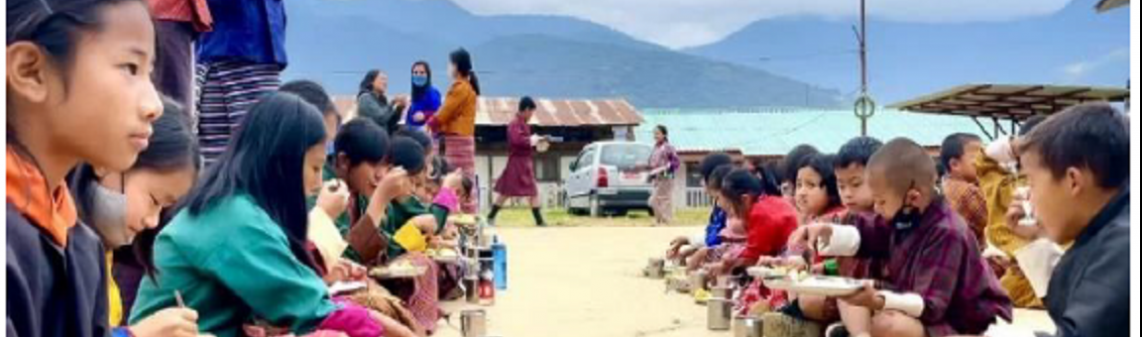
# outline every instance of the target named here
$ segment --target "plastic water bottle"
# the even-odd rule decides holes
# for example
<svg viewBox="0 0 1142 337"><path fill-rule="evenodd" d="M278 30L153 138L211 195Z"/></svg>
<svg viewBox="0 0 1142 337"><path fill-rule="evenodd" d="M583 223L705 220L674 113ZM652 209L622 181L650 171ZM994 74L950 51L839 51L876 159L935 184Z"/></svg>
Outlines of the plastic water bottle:
<svg viewBox="0 0 1142 337"><path fill-rule="evenodd" d="M492 246L494 279L495 287L499 290L507 290L507 249L506 245L498 240L498 236L494 236Z"/></svg>

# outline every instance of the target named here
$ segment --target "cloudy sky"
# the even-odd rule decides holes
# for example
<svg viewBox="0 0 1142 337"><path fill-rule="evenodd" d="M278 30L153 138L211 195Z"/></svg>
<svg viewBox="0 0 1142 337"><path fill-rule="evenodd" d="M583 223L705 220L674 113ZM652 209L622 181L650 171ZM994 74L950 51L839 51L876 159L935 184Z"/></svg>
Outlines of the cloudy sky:
<svg viewBox="0 0 1142 337"><path fill-rule="evenodd" d="M859 11L859 0L453 0L476 14L547 14L566 15L601 23L638 38L674 48L694 46L714 42L756 20L787 15L815 15L841 19L854 17ZM1053 13L1066 5L1071 0L867 0L869 15L896 21L923 22L948 22L1001 21Z"/></svg>

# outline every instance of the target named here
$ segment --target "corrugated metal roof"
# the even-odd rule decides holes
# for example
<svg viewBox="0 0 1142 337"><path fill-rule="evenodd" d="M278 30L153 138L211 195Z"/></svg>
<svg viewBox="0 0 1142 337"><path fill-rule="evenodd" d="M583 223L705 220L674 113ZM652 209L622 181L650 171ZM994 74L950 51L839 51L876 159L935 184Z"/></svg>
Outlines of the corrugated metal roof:
<svg viewBox="0 0 1142 337"><path fill-rule="evenodd" d="M1113 9L1129 5L1131 0L1101 0L1096 6L1096 11L1100 13L1106 12Z"/></svg>
<svg viewBox="0 0 1142 337"><path fill-rule="evenodd" d="M584 99L580 100L535 98L538 108L532 120L532 125L543 126L631 126L640 124L642 120L640 112L624 99ZM511 121L518 109L518 98L496 97L480 97L477 109L476 124L482 126L493 126L506 125ZM341 112L348 115L351 111L355 110L356 100L353 96L336 96L333 101Z"/></svg>
<svg viewBox="0 0 1142 337"><path fill-rule="evenodd" d="M890 108L926 113L990 117L1022 120L1038 114L1051 114L1084 102L1097 101L1120 102L1129 99L1130 93L1126 88L1105 87L1033 85L970 84L962 85L907 101L889 105Z"/></svg>
<svg viewBox="0 0 1142 337"><path fill-rule="evenodd" d="M652 139L653 128L660 123L668 128L671 143L681 150L740 149L745 155L754 156L784 155L798 144L810 144L825 152L835 152L844 143L860 134L860 123L851 110L776 110L768 111L755 109L748 111L682 110L645 110L643 116L645 121L636 130L636 140L646 142ZM980 134L977 125L969 118L903 112L898 110L885 109L878 111L869 121L868 127L869 135L885 141L898 137L908 137L925 146L939 145L947 135L958 132Z"/></svg>

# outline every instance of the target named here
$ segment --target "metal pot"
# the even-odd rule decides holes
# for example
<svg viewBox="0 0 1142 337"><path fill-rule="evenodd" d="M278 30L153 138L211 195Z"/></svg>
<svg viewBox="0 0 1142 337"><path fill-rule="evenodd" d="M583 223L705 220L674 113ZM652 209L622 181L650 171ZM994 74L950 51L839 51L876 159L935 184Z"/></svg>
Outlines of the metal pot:
<svg viewBox="0 0 1142 337"><path fill-rule="evenodd" d="M736 316L733 321L733 325L734 337L763 337L763 328L762 319L750 316Z"/></svg>
<svg viewBox="0 0 1142 337"><path fill-rule="evenodd" d="M464 337L485 337L487 332L486 329L486 314L484 310L466 310L461 312L461 335Z"/></svg>
<svg viewBox="0 0 1142 337"><path fill-rule="evenodd" d="M658 258L650 258L647 266L644 272L644 276L654 279L662 279L665 275L665 260Z"/></svg>
<svg viewBox="0 0 1142 337"><path fill-rule="evenodd" d="M712 298L707 301L708 317L707 325L708 330L717 331L722 331L729 330L731 326L731 318L733 302L728 299Z"/></svg>

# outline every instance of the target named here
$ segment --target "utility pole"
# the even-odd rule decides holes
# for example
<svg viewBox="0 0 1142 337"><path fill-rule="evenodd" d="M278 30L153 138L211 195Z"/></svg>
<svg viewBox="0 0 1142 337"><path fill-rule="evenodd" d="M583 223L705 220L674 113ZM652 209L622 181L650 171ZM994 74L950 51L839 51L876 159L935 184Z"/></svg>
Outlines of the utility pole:
<svg viewBox="0 0 1142 337"><path fill-rule="evenodd" d="M860 5L860 27L859 32L855 32L859 43L859 51L861 78L860 96L856 101L854 105L854 113L861 122L861 136L867 136L867 122L875 113L876 105L868 93L867 62L866 6L865 5L866 0L861 0Z"/></svg>

